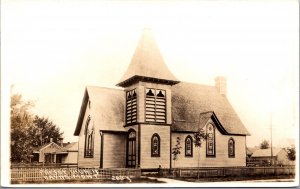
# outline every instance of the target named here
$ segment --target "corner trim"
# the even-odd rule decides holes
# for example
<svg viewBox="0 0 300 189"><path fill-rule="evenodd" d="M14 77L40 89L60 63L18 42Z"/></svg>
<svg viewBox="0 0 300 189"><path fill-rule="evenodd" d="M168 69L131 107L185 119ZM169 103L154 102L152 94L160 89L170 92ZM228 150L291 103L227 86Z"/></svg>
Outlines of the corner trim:
<svg viewBox="0 0 300 189"><path fill-rule="evenodd" d="M140 168L140 164L141 164L140 160L141 158L140 159L141 155L141 127L139 123L138 126L138 163L137 164L138 168Z"/></svg>
<svg viewBox="0 0 300 189"><path fill-rule="evenodd" d="M172 168L172 135L171 126L170 129L170 168Z"/></svg>
<svg viewBox="0 0 300 189"><path fill-rule="evenodd" d="M100 132L101 142L101 147L100 152L101 150L100 159L100 168L103 168L103 152L104 144L103 146L104 138L104 133L101 134Z"/></svg>

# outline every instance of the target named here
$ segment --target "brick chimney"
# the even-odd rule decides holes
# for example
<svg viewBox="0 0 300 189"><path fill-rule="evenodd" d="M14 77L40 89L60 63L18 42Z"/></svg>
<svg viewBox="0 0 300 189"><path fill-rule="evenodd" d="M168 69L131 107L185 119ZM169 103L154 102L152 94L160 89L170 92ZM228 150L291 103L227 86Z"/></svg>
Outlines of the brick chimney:
<svg viewBox="0 0 300 189"><path fill-rule="evenodd" d="M60 142L60 146L63 147L63 138L58 138Z"/></svg>
<svg viewBox="0 0 300 189"><path fill-rule="evenodd" d="M226 78L222 76L219 76L215 78L215 86L220 94L226 97L227 93L227 89Z"/></svg>

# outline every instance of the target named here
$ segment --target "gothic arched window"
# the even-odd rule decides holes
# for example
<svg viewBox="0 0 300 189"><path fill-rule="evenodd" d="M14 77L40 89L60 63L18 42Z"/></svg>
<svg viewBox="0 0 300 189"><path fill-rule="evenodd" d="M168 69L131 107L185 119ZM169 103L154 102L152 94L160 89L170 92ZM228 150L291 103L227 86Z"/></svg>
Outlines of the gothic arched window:
<svg viewBox="0 0 300 189"><path fill-rule="evenodd" d="M92 122L90 116L87 119L86 124L85 131L84 135L85 133L85 144L84 153L84 157L93 157L94 141L94 128L92 124Z"/></svg>
<svg viewBox="0 0 300 189"><path fill-rule="evenodd" d="M189 135L188 135L185 140L185 156L191 156L192 158L193 154L193 140L191 136Z"/></svg>
<svg viewBox="0 0 300 189"><path fill-rule="evenodd" d="M206 129L207 134L206 147L206 155L209 156L214 157L215 155L215 129L213 125L211 124L209 124Z"/></svg>
<svg viewBox="0 0 300 189"><path fill-rule="evenodd" d="M151 139L151 156L154 157L159 157L160 155L160 138L158 134L156 133L154 134L153 135Z"/></svg>
<svg viewBox="0 0 300 189"><path fill-rule="evenodd" d="M127 167L135 167L136 165L136 131L132 129L130 129L129 132L127 140Z"/></svg>
<svg viewBox="0 0 300 189"><path fill-rule="evenodd" d="M230 138L228 142L228 157L234 158L235 156L235 142L233 138Z"/></svg>

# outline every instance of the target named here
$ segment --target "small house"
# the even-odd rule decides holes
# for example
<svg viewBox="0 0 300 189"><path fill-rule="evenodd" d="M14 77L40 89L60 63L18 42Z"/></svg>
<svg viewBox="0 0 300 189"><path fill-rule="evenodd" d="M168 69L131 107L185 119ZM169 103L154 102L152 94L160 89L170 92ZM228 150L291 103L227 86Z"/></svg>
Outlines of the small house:
<svg viewBox="0 0 300 189"><path fill-rule="evenodd" d="M77 164L78 150L78 142L71 142L65 143L61 140L59 144L58 144L54 142L50 138L50 142L43 145L39 147L36 147L33 149L31 162L42 163L56 163Z"/></svg>
<svg viewBox="0 0 300 189"><path fill-rule="evenodd" d="M251 162L255 163L255 166L271 166L272 164L275 165L280 166L291 165L295 165L295 161L293 161L289 160L288 155L288 154L285 148L274 148L274 146L271 152L271 148L265 149L258 149L254 151L250 159Z"/></svg>
<svg viewBox="0 0 300 189"><path fill-rule="evenodd" d="M52 141L48 143L41 146L42 147L37 147L33 149L33 155L32 162L45 163L52 163L56 161L56 158L54 154L53 153L57 150L61 148L59 145Z"/></svg>
<svg viewBox="0 0 300 189"><path fill-rule="evenodd" d="M69 143L65 146L59 149L58 149L54 152L52 154L56 155L56 163L71 164L77 164L78 152L78 142L71 142L73 143Z"/></svg>

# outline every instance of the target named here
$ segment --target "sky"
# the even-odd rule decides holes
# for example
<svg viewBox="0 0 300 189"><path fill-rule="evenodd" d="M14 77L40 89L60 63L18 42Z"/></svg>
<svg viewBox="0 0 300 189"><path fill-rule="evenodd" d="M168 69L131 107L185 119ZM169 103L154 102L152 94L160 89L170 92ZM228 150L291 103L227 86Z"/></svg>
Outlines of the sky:
<svg viewBox="0 0 300 189"><path fill-rule="evenodd" d="M247 137L247 146L257 146L263 139L270 140L270 128L272 124L273 146L290 146L294 138L298 140L299 126L299 53L299 6L297 0L275 1L236 1L139 1L47 0L43 1L33 0L3 0L2 4L1 35L1 80L4 105L1 110L9 110L9 94L22 93L24 100L33 100L35 104L32 112L41 116L49 117L64 133L64 142L77 141L77 137L73 136L86 85L115 88L128 66L143 28L147 27L151 28L166 63L173 74L181 81L210 85L214 85L214 77L225 76L227 80L227 97L251 135ZM9 122L1 122L7 124L5 128L9 128ZM8 113L3 119L9 120Z"/></svg>

